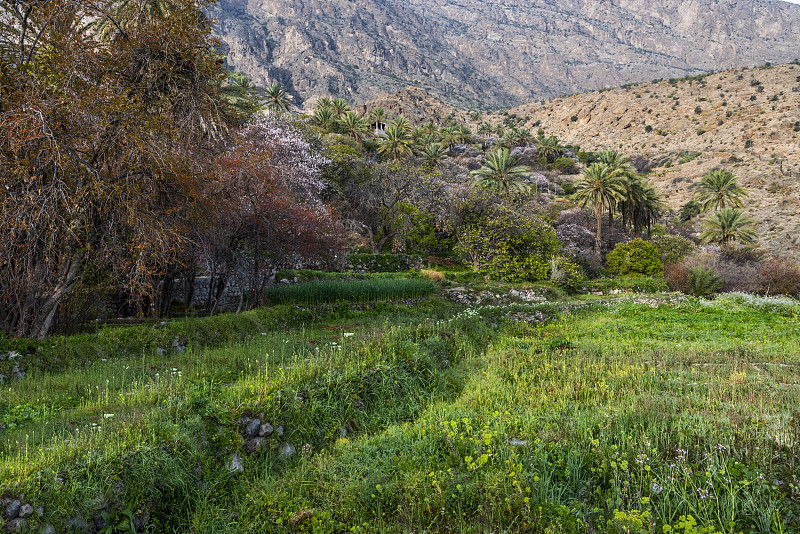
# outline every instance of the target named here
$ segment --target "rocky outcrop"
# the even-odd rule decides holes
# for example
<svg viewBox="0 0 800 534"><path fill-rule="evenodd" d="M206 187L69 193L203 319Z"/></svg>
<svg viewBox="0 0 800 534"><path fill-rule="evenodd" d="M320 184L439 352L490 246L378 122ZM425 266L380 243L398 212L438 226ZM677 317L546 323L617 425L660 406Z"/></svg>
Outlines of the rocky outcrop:
<svg viewBox="0 0 800 534"><path fill-rule="evenodd" d="M251 76L259 85L276 80L285 84L300 102L315 96L342 96L356 103L412 85L425 89L446 102L462 108L498 108L553 96L659 78L679 77L705 71L771 62L785 63L800 55L800 6L777 0L484 0L223 0L213 8L217 33L227 50L229 65Z"/></svg>

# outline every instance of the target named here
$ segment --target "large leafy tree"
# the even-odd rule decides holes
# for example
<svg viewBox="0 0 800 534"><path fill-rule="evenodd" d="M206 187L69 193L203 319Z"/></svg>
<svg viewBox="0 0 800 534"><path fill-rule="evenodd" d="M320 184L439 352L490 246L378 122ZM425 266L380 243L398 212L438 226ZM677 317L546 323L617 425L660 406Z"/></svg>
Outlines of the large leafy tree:
<svg viewBox="0 0 800 534"><path fill-rule="evenodd" d="M578 202L581 207L590 206L594 208L597 226L595 238L595 254L600 255L602 242L602 217L606 210L613 209L617 202L622 199L625 193L624 181L620 176L619 170L615 170L604 163L596 162L583 170L582 177L576 184L576 190L573 198Z"/></svg>
<svg viewBox="0 0 800 534"><path fill-rule="evenodd" d="M704 175L698 184L698 188L696 194L696 199L700 203L702 211L705 212L715 209L722 209L728 207L738 208L743 207L742 197L747 196L747 191L738 184L738 179L735 174L728 170L723 169L712 171Z"/></svg>
<svg viewBox="0 0 800 534"><path fill-rule="evenodd" d="M485 270L493 278L511 281L531 280L547 280L550 268L550 261L561 252L561 245L552 227L540 218L523 214L504 206L494 206L485 213L477 216L471 216L456 232L457 238L456 251L477 270Z"/></svg>
<svg viewBox="0 0 800 534"><path fill-rule="evenodd" d="M526 192L530 187L521 180L530 174L530 170L527 166L517 165L517 158L512 157L508 148L500 148L488 154L482 167L472 172L476 185L504 193L517 193Z"/></svg>
<svg viewBox="0 0 800 534"><path fill-rule="evenodd" d="M752 244L757 240L756 221L744 213L742 209L736 208L723 208L707 216L702 222L703 232L699 236L703 243L716 243L726 247L732 246L736 243L741 243L747 245Z"/></svg>
<svg viewBox="0 0 800 534"><path fill-rule="evenodd" d="M335 179L342 195L337 200L338 210L344 218L350 221L353 229L365 238L366 243L374 253L379 253L395 242L402 242L404 235L413 230L420 216L428 217L433 214L440 214L450 209L446 185L438 173L433 173L402 161L383 162L376 165L354 157L342 169L343 173Z"/></svg>
<svg viewBox="0 0 800 534"><path fill-rule="evenodd" d="M240 132L214 161L210 180L204 184L204 195L214 199L215 207L195 229L192 236L197 260L211 277L212 288L207 304L213 313L219 298L230 280L236 279L252 298L241 307L258 305L272 273L270 267L279 266L297 257L312 258L331 264L334 256L341 252L343 232L337 220L321 199L327 184L320 178L328 160L315 153L305 129L279 114L258 116Z"/></svg>
<svg viewBox="0 0 800 534"><path fill-rule="evenodd" d="M199 6L190 0L173 0L168 14L150 17L100 40L87 22L103 17L113 18L114 2L83 3L72 0L50 0L46 2L16 2L26 23L4 18L0 50L0 168L0 330L19 336L42 336L51 331L59 304L85 274L102 270L113 272L133 296L151 292L154 277L180 253L189 219L205 212L197 176L204 176L214 141L211 131L223 131L240 117L221 95L227 76Z"/></svg>

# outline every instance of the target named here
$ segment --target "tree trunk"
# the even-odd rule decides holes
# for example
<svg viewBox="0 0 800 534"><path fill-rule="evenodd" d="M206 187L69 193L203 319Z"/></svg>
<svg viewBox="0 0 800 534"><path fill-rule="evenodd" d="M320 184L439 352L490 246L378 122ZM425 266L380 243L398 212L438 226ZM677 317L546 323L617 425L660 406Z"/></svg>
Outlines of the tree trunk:
<svg viewBox="0 0 800 534"><path fill-rule="evenodd" d="M595 209L596 214L597 226L595 245L595 253L599 258L601 255L602 231L602 204Z"/></svg>
<svg viewBox="0 0 800 534"><path fill-rule="evenodd" d="M83 256L81 252L75 252L69 261L62 265L56 285L42 301L38 302L38 309L30 310L25 315L33 318L30 325L20 324L21 329L17 332L20 336L42 338L48 334L52 328L54 319L59 305L63 298L73 286L77 279L78 270Z"/></svg>
<svg viewBox="0 0 800 534"><path fill-rule="evenodd" d="M210 316L213 316L217 309L222 296L225 290L227 284L226 276L220 275L218 279L217 287L215 293L213 301L213 305L210 311Z"/></svg>
<svg viewBox="0 0 800 534"><path fill-rule="evenodd" d="M184 305L184 313L188 312L191 307L194 295L195 287L196 273L196 269L192 268L184 275L187 286L184 296L185 300Z"/></svg>

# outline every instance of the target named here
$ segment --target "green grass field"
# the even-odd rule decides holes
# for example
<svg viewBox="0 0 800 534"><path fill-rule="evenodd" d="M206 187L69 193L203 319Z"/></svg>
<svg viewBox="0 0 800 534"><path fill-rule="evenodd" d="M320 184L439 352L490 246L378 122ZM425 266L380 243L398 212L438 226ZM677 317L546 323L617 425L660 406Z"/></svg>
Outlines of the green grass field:
<svg viewBox="0 0 800 534"><path fill-rule="evenodd" d="M42 343L27 378L3 384L0 403L0 496L43 507L43 517L34 512L24 526L33 531L48 523L59 532L273 532L666 533L800 532L800 308L796 302L731 296L711 303L667 295L622 294L609 298L524 305L460 308L434 298L406 304L382 303L359 311L342 304L314 309L286 306L225 318L183 320L173 325L121 329ZM252 417L274 428L255 450L243 435ZM154 350L175 335L183 338L187 349ZM70 365L47 362L68 353Z"/></svg>

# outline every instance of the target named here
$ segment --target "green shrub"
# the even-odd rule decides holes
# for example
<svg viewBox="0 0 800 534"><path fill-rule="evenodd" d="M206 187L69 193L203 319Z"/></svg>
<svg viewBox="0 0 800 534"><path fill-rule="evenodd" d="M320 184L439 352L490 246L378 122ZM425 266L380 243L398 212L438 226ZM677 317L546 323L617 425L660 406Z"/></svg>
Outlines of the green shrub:
<svg viewBox="0 0 800 534"><path fill-rule="evenodd" d="M666 234L652 237L651 242L657 249L663 264L677 263L696 250L696 246L689 240L680 235L670 234Z"/></svg>
<svg viewBox="0 0 800 534"><path fill-rule="evenodd" d="M717 272L712 269L701 266L696 267L688 270L687 281L689 294L698 297L707 297L712 295L719 291L723 286L724 282L722 278Z"/></svg>
<svg viewBox="0 0 800 534"><path fill-rule="evenodd" d="M638 238L628 243L619 243L606 257L606 267L609 273L616 275L641 274L648 276L660 275L663 271L663 265L659 256L659 252L653 244Z"/></svg>
<svg viewBox="0 0 800 534"><path fill-rule="evenodd" d="M572 291L579 289L583 281L583 276L578 266L574 262L567 258L562 256L555 256L550 261L550 281L560 287Z"/></svg>
<svg viewBox="0 0 800 534"><path fill-rule="evenodd" d="M485 270L490 278L509 281L540 281L548 279L550 259L560 251L561 245L552 227L539 217L526 217L506 208L496 208L474 221L463 226L457 233L456 252L462 255L466 263L472 264L474 270Z"/></svg>
<svg viewBox="0 0 800 534"><path fill-rule="evenodd" d="M577 171L574 160L570 158L565 157L561 157L556 159L552 165L553 169L561 173L568 174L575 174Z"/></svg>
<svg viewBox="0 0 800 534"><path fill-rule="evenodd" d="M690 200L681 207L680 212L680 219L683 223L689 220L693 217L701 213L702 209L699 203L695 200Z"/></svg>

